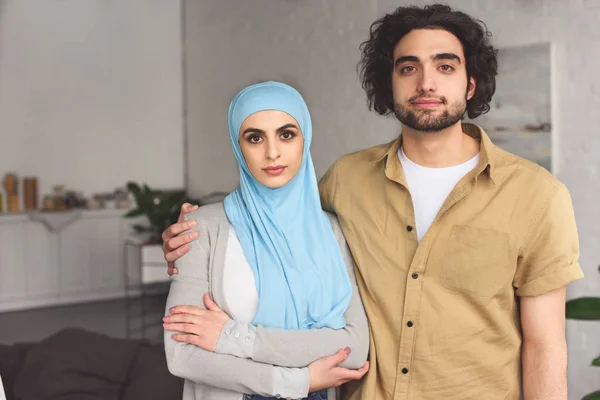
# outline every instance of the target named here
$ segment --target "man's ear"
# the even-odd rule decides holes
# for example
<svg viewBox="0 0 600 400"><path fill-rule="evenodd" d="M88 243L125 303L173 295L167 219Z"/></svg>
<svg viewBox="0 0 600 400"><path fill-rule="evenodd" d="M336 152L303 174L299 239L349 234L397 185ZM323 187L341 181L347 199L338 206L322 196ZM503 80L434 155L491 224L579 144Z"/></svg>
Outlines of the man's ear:
<svg viewBox="0 0 600 400"><path fill-rule="evenodd" d="M466 98L469 100L474 96L476 88L476 81L474 77L470 77L469 80L469 85Z"/></svg>

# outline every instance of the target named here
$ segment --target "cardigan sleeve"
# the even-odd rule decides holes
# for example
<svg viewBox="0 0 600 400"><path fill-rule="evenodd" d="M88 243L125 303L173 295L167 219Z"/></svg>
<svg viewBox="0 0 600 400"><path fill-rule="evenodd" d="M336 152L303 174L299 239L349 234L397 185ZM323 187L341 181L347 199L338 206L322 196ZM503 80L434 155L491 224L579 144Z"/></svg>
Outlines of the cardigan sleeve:
<svg viewBox="0 0 600 400"><path fill-rule="evenodd" d="M238 357L247 358L264 363L288 367L305 367L317 359L334 354L342 348L348 347L352 350L348 358L340 366L352 369L358 369L366 362L369 348L369 341L368 320L359 293L355 278L353 258L346 243L336 218L329 214L331 222L344 258L352 289L352 297L350 305L344 315L346 326L341 329L324 328L307 330L286 330L239 323L233 320L228 321L221 331L216 352L223 354L234 355Z"/></svg>
<svg viewBox="0 0 600 400"><path fill-rule="evenodd" d="M284 368L224 354L219 354L204 350L194 345L175 341L171 336L175 332L165 329L164 338L166 357L169 370L173 375L198 383L243 393L256 394L268 397L303 398L307 396L310 383L310 375L307 368ZM179 273L171 277L171 283L166 306L167 316L171 307L178 305L190 305L204 308L203 294L210 291L209 273L210 253L210 244L209 233L205 222L197 219L198 223L194 230L199 231L199 238L191 243L191 250L175 262ZM187 215L187 219L193 219L201 209Z"/></svg>

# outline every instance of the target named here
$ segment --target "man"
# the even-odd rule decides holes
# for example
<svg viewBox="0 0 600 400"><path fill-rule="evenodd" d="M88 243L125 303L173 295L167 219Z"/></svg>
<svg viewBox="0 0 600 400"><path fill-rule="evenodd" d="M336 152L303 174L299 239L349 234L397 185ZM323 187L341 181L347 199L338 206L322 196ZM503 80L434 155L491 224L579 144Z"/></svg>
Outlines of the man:
<svg viewBox="0 0 600 400"><path fill-rule="evenodd" d="M526 400L567 399L565 321L566 284L583 276L578 263L578 240L571 199L566 188L544 169L496 147L481 128L460 122L465 113L472 119L489 110L497 71L496 50L490 45L484 24L441 4L423 8L401 7L372 24L370 38L362 45L361 75L371 108L383 115L394 113L401 124L402 134L396 141L341 157L319 182L323 208L337 214L356 263L357 280L371 327L370 370L362 381L347 386L346 398L370 400L385 399L519 399L522 390ZM188 228L183 222L164 232L166 260L170 262L184 253L188 236L172 237Z"/></svg>

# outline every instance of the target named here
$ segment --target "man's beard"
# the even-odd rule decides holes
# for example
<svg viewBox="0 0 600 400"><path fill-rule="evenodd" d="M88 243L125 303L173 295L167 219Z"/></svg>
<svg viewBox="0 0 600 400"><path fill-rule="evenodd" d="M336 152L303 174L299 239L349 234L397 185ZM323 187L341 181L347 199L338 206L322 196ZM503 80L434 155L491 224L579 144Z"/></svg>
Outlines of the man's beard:
<svg viewBox="0 0 600 400"><path fill-rule="evenodd" d="M436 116L440 111L437 109L412 109L401 104L396 103L394 112L398 120L405 125L415 130L425 132L432 133L441 131L455 124L461 120L466 110L466 99L460 102L455 103L444 109L442 113ZM408 104L420 98L428 98L423 96L417 96L408 100ZM439 98L443 105L447 105L447 101L443 96Z"/></svg>

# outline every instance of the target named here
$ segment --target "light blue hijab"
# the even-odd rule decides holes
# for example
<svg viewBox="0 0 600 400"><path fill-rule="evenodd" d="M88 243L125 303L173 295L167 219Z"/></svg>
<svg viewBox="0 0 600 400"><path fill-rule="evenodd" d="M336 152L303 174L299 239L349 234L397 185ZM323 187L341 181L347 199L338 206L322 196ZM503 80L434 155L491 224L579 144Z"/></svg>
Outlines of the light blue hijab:
<svg viewBox="0 0 600 400"><path fill-rule="evenodd" d="M252 324L287 329L306 329L326 327L337 329L345 327L344 314L350 303L352 293L348 275L341 252L328 218L321 208L316 178L309 149L312 137L311 118L306 104L302 97L293 87L277 82L264 82L247 87L239 92L231 101L228 117L231 144L240 168L240 188L227 196L224 202L226 213L237 234L245 255L254 273L260 303ZM238 139L241 126L245 119L254 113L266 110L277 110L285 112L296 119L304 138L304 147L302 164L296 176L283 187L274 189L262 185L251 175L241 151Z"/></svg>

